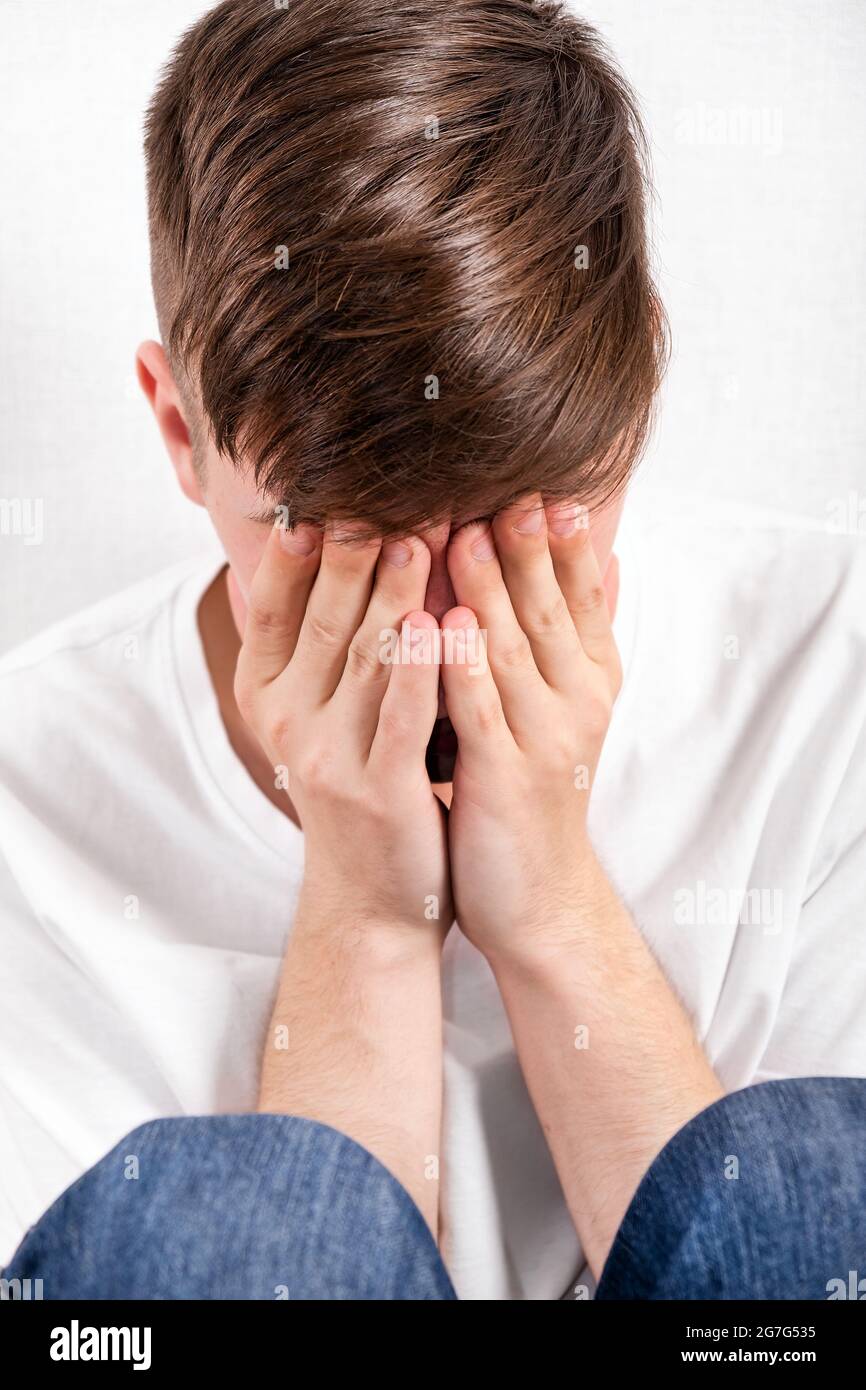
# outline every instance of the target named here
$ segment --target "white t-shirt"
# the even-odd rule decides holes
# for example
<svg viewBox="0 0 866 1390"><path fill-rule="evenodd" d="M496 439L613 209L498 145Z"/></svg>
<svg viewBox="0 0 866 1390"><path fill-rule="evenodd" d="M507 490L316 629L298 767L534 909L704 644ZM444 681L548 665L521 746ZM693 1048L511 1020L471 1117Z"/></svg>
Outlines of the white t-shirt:
<svg viewBox="0 0 866 1390"><path fill-rule="evenodd" d="M132 1128L153 1117L250 1110L255 1103L260 1057L303 868L303 835L257 788L229 745L207 672L196 620L198 602L222 561L208 559L160 575L53 628L0 662L0 1265L52 1200ZM590 806L595 847L691 1015L713 1065L728 1089L781 1075L866 1075L866 544L858 537L829 534L823 525L696 500L630 498L619 543L622 593L615 627L626 672ZM443 1191L448 1239L445 1255L459 1295L468 1299L557 1299L582 1271L582 1255L514 1054L507 1021L486 961L453 929L444 952L445 1078Z"/></svg>

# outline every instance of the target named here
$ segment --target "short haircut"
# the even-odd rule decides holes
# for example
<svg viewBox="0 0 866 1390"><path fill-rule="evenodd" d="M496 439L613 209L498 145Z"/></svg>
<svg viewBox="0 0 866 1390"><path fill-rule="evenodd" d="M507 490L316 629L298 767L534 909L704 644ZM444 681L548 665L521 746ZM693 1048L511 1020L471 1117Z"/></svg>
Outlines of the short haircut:
<svg viewBox="0 0 866 1390"><path fill-rule="evenodd" d="M622 489L645 443L667 351L666 317L653 284L648 253L646 144L633 95L593 29L556 3L498 0L224 0L185 32L166 67L147 113L146 150L153 283L162 337L184 400L194 399L217 449L255 477L259 490L298 521L355 520L383 535L401 534L457 516L487 516L528 490L598 506Z"/></svg>

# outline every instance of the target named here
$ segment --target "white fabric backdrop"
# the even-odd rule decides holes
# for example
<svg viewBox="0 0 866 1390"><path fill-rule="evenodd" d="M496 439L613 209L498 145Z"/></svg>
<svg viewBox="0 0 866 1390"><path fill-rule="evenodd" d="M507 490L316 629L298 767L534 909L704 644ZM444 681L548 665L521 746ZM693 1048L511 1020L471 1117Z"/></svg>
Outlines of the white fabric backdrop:
<svg viewBox="0 0 866 1390"><path fill-rule="evenodd" d="M866 499L866 398L862 389L866 308L866 180L866 3L854 0L589 0L578 10L599 25L640 93L651 130L658 192L657 237L662 287L673 323L675 350L659 432L644 466L645 478L727 497L744 497L824 517L838 498ZM206 519L179 495L131 369L136 343L156 331L149 286L140 120L159 68L176 36L208 5L175 0L0 0L0 106L3 122L0 171L5 205L0 224L0 391L2 395L2 461L0 465L1 649L80 606L210 543ZM37 526L42 507L42 543L26 544L20 527Z"/></svg>

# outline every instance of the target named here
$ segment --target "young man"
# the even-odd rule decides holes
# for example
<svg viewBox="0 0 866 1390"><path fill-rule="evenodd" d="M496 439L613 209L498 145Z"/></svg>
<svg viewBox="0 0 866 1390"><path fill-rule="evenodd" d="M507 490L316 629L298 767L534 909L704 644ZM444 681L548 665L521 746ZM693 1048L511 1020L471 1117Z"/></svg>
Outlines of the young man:
<svg viewBox="0 0 866 1390"><path fill-rule="evenodd" d="M626 486L644 440L664 355L664 320L647 269L641 134L628 90L590 29L553 7L516 0L487 4L226 0L185 35L150 108L147 143L154 286L163 342L139 349L138 372L184 493L208 509L226 558L160 576L31 642L2 664L4 1065L0 1082L0 1260L61 1191L133 1128L158 1117L246 1112L307 1117L352 1138L402 1182L440 1243L457 1294L470 1298L559 1298L585 1264L597 1279L636 1187L670 1137L726 1092L777 1077L860 1075L866 1050L861 888L866 861L863 737L866 656L862 546L788 519L662 499L620 520ZM403 627L424 660L382 660L382 637ZM453 784L435 796L428 772L441 776L456 734Z"/></svg>

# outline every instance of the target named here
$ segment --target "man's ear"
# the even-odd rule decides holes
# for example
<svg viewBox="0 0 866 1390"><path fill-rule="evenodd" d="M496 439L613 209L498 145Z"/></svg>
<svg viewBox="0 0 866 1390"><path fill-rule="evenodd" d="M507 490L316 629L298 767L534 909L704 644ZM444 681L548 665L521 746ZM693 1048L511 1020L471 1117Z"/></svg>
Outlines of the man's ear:
<svg viewBox="0 0 866 1390"><path fill-rule="evenodd" d="M148 341L141 344L136 353L136 372L139 383L150 404L182 491L192 501L199 505L205 504L194 462L190 433L184 414L182 402L163 347L155 341Z"/></svg>

